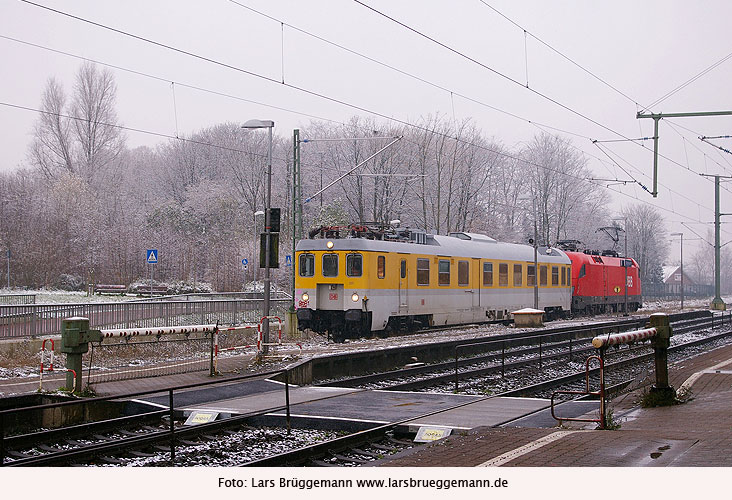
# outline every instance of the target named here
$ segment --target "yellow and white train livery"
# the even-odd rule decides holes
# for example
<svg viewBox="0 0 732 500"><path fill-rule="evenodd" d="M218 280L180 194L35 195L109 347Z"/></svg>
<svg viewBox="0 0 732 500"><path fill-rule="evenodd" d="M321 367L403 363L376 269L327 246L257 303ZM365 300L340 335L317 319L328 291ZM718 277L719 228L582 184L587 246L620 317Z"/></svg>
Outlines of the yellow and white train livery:
<svg viewBox="0 0 732 500"><path fill-rule="evenodd" d="M534 247L526 245L502 243L484 235L471 233L452 233L448 236L431 235L407 230L398 231L392 234L381 234L379 238L351 237L369 233L349 231L344 239L341 231L320 231L324 238L301 240L296 247L295 293L299 328L330 334L335 341L377 333L387 336L389 331L431 326L509 320L513 311L534 305L535 282L538 278L538 305L550 318L569 312L571 303L571 260L560 249L540 247L538 251L538 273L534 261Z"/></svg>

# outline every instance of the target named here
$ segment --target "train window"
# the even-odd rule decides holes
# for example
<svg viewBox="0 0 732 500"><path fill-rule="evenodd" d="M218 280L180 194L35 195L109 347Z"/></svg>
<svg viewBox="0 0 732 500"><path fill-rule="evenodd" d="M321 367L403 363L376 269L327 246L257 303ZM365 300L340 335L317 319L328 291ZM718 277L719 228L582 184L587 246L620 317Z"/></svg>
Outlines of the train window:
<svg viewBox="0 0 732 500"><path fill-rule="evenodd" d="M403 259L401 260L400 269L400 275L402 279L406 278L407 272L407 264L405 259Z"/></svg>
<svg viewBox="0 0 732 500"><path fill-rule="evenodd" d="M324 277L334 277L338 276L338 254L324 254L322 260L322 272Z"/></svg>
<svg viewBox="0 0 732 500"><path fill-rule="evenodd" d="M504 263L499 263L499 286L504 286L504 287L508 286L508 264Z"/></svg>
<svg viewBox="0 0 732 500"><path fill-rule="evenodd" d="M535 267L532 263L531 265L527 265L527 286L535 286L536 284L536 269Z"/></svg>
<svg viewBox="0 0 732 500"><path fill-rule="evenodd" d="M429 285L430 281L430 264L429 259L417 259L417 285Z"/></svg>
<svg viewBox="0 0 732 500"><path fill-rule="evenodd" d="M483 286L489 287L493 287L493 264L489 262L485 262L483 265Z"/></svg>
<svg viewBox="0 0 732 500"><path fill-rule="evenodd" d="M458 261L458 286L469 286L469 261Z"/></svg>
<svg viewBox="0 0 732 500"><path fill-rule="evenodd" d="M377 277L382 280L385 276L385 256L382 255L377 257Z"/></svg>
<svg viewBox="0 0 732 500"><path fill-rule="evenodd" d="M586 274L586 264L582 264L578 274L578 279L584 277Z"/></svg>
<svg viewBox="0 0 732 500"><path fill-rule="evenodd" d="M566 267L562 267L561 270L561 284L562 286L566 286L567 282L566 279L566 275L565 273L567 268Z"/></svg>
<svg viewBox="0 0 732 500"><path fill-rule="evenodd" d="M547 267L546 265L542 265L541 267L540 265L540 286L546 286L547 284Z"/></svg>
<svg viewBox="0 0 732 500"><path fill-rule="evenodd" d="M358 277L362 276L363 270L363 258L361 254L357 253L347 254L346 259L346 272L347 276L354 277Z"/></svg>
<svg viewBox="0 0 732 500"><path fill-rule="evenodd" d="M514 264L513 267L513 285L519 287L517 286L522 286L523 276L523 268L522 264Z"/></svg>
<svg viewBox="0 0 732 500"><path fill-rule="evenodd" d="M450 284L450 260L439 260L438 265L438 285L449 286Z"/></svg>
<svg viewBox="0 0 732 500"><path fill-rule="evenodd" d="M313 254L305 253L300 255L299 260L298 267L299 271L299 275L303 277L310 277L314 276L314 263L315 257Z"/></svg>
<svg viewBox="0 0 732 500"><path fill-rule="evenodd" d="M552 286L558 286L559 284L559 270L558 266L552 266Z"/></svg>

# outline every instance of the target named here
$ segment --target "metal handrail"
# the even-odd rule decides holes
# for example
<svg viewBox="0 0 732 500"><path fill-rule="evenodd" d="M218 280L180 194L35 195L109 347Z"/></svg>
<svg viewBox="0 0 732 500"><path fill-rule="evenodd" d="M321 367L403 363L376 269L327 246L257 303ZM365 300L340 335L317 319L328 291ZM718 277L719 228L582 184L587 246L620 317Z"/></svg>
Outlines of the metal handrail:
<svg viewBox="0 0 732 500"><path fill-rule="evenodd" d="M601 356L594 355L587 357L585 370L586 380L586 386L585 391L572 391L564 390L554 391L551 396L550 401L551 414L553 418L560 422L567 421L592 422L599 423L600 429L605 429L606 425L605 406L605 393L604 370L604 361ZM557 417L554 410L555 406L554 401L555 396L561 394L582 396L586 396L591 395L600 397L600 417L597 419L586 419L575 417ZM600 363L599 371L600 375L600 387L599 391L590 391L590 387L589 378L590 374L589 365L592 359L598 359Z"/></svg>

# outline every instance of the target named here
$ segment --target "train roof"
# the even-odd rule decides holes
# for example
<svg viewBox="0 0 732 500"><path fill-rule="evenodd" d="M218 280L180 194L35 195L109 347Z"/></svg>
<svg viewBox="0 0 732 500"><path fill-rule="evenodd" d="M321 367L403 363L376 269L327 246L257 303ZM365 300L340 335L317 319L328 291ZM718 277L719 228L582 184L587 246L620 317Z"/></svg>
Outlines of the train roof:
<svg viewBox="0 0 732 500"><path fill-rule="evenodd" d="M485 235L474 233L453 233L449 236L435 235L428 235L424 244L405 241L376 240L361 238L309 239L298 241L296 251L327 251L326 242L333 241L332 251L361 251L411 253L441 256L533 261L534 257L534 251L533 246L518 244L499 242ZM547 262L569 264L570 260L564 251L551 247L538 247L538 262Z"/></svg>
<svg viewBox="0 0 732 500"><path fill-rule="evenodd" d="M621 266L621 261L625 260L625 257L620 257L604 255L597 255L580 252L565 252L574 263L581 264L586 263L590 265L603 265ZM632 261L632 267L639 267L636 261L629 257L627 259Z"/></svg>

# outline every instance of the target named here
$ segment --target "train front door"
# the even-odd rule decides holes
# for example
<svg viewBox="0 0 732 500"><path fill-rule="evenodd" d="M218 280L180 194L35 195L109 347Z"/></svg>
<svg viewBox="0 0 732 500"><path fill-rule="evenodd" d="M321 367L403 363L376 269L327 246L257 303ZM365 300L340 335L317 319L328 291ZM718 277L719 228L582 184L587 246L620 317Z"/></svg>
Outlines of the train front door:
<svg viewBox="0 0 732 500"><path fill-rule="evenodd" d="M408 308L408 282L407 275L408 277L407 263L406 259L402 258L400 262L399 293L399 312L406 315Z"/></svg>

